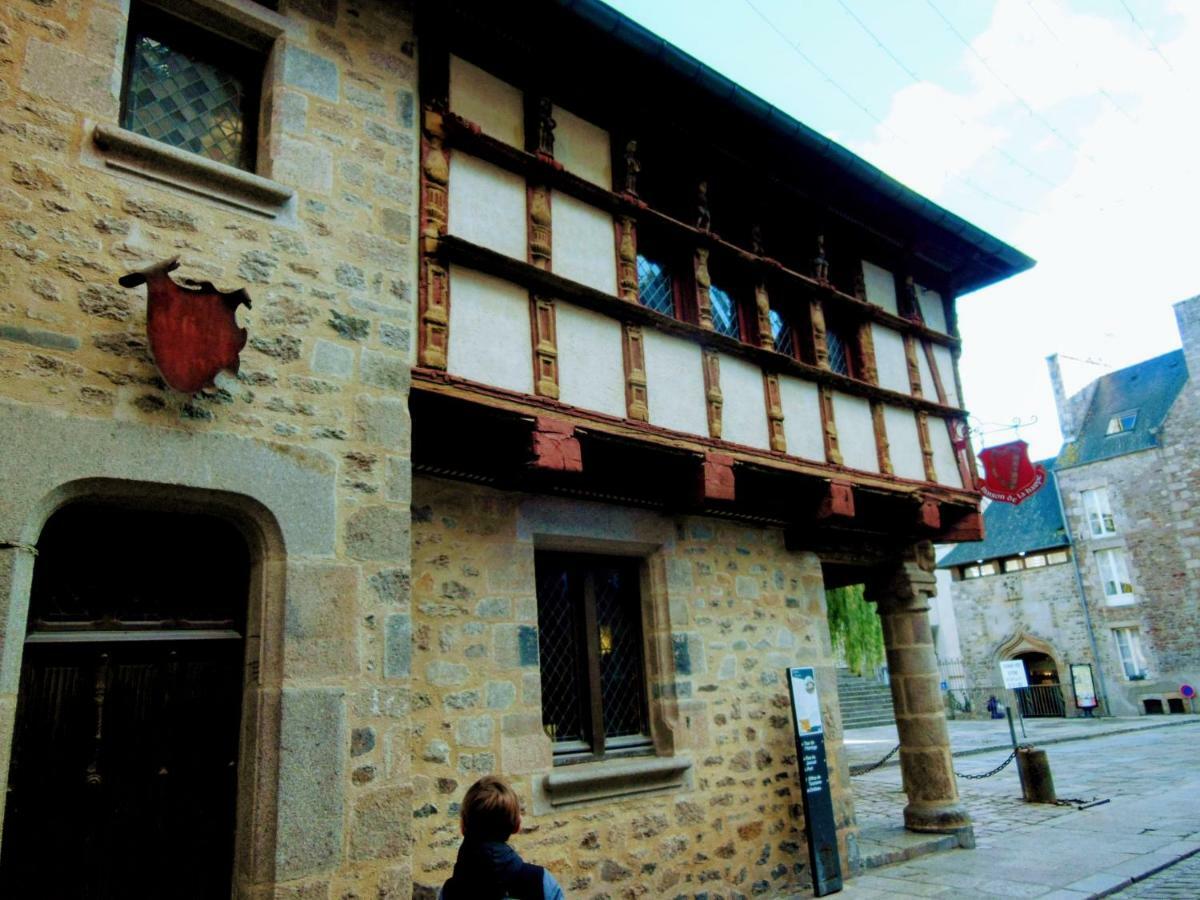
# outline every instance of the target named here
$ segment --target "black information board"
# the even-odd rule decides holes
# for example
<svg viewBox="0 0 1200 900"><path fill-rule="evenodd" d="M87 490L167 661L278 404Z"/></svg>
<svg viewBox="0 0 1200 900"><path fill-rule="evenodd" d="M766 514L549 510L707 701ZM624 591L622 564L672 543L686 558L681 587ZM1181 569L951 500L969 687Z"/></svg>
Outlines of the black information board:
<svg viewBox="0 0 1200 900"><path fill-rule="evenodd" d="M808 847L815 896L822 896L840 891L843 887L827 765L824 735L814 671L810 666L787 669L787 678L792 704L794 731L801 779L806 838Z"/></svg>

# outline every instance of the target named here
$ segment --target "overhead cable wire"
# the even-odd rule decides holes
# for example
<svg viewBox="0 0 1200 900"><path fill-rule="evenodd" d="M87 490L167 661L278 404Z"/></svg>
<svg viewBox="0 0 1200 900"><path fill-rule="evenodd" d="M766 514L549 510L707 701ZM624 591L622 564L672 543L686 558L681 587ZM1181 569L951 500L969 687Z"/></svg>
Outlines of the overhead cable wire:
<svg viewBox="0 0 1200 900"><path fill-rule="evenodd" d="M1035 6L1033 0L1026 0L1027 5L1044 29L1060 46L1067 47L1066 43L1061 37L1049 24ZM1141 125L1141 121L1125 109L1101 84L1097 88L1099 94L1103 97L1132 124ZM1077 71L1086 74L1077 59L1072 54L1071 61Z"/></svg>
<svg viewBox="0 0 1200 900"><path fill-rule="evenodd" d="M892 128L879 116L835 79L817 63L750 0L744 0L754 13L815 71L831 86L892 137L916 149L922 149ZM1039 213L997 195L983 187L962 173L943 168L943 174L962 183L989 200L1023 214L1036 217Z"/></svg>
<svg viewBox="0 0 1200 900"><path fill-rule="evenodd" d="M1167 58L1149 33L1142 25L1131 9L1124 0L1118 0L1134 24L1146 39L1154 53L1160 57L1169 70L1174 74L1176 70Z"/></svg>
<svg viewBox="0 0 1200 900"><path fill-rule="evenodd" d="M893 62L917 85L925 81L884 43L854 11L845 0L837 0L840 6ZM1062 185L1037 171L1000 146L993 144L988 148L1031 177L1055 190L1060 189ZM950 107L945 110L962 125L968 129L976 126ZM1087 198L1076 192L1071 193L1076 199L1090 203Z"/></svg>
<svg viewBox="0 0 1200 900"><path fill-rule="evenodd" d="M993 77L1000 84L1011 94L1030 116L1036 119L1061 142L1079 155L1095 165L1098 165L1098 161L1079 145L1065 136L1057 127L1034 109L1003 77L999 75L988 61L954 25L932 0L926 0L927 4L957 38Z"/></svg>

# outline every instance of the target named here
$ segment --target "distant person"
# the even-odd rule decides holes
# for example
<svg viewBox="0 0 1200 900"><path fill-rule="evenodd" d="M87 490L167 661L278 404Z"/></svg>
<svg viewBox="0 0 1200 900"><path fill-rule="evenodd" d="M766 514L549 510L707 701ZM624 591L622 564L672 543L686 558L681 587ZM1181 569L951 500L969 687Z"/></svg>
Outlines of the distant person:
<svg viewBox="0 0 1200 900"><path fill-rule="evenodd" d="M551 874L542 867L525 863L507 843L509 837L521 829L520 801L513 789L499 777L489 775L480 779L468 789L463 801L461 813L461 831L464 837L451 878L445 883L439 896L443 900L501 900L506 897L515 900L565 900L563 892Z"/></svg>

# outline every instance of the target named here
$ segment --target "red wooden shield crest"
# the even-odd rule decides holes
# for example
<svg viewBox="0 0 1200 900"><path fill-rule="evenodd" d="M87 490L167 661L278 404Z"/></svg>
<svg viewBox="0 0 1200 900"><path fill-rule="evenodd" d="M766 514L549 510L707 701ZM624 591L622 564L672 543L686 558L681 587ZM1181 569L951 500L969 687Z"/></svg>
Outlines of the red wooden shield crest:
<svg viewBox="0 0 1200 900"><path fill-rule="evenodd" d="M979 455L984 467L985 477L980 489L983 494L991 499L1014 504L1018 504L1041 488L1047 479L1044 466L1032 464L1028 455L1028 444L1020 439L1006 444L984 449Z"/></svg>
<svg viewBox="0 0 1200 900"><path fill-rule="evenodd" d="M243 303L249 308L252 302L244 289L228 293L218 292L211 282L200 282L194 287L176 284L167 274L179 266L177 257L119 278L120 285L130 288L146 283L148 288L147 329L150 348L155 362L166 383L176 390L190 394L212 385L214 377L222 370L238 373L239 354L246 344L248 332L236 324L236 308Z"/></svg>

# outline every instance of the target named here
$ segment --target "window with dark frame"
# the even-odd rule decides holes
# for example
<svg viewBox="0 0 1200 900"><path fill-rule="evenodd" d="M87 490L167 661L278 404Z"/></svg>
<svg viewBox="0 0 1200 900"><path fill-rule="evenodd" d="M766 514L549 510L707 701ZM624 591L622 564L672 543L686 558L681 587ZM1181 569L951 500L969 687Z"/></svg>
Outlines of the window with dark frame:
<svg viewBox="0 0 1200 900"><path fill-rule="evenodd" d="M673 277L666 255L651 249L649 256L639 248L636 260L638 283L638 298L641 305L673 318L677 317Z"/></svg>
<svg viewBox="0 0 1200 900"><path fill-rule="evenodd" d="M848 331L841 323L827 319L826 328L826 346L830 370L848 377L854 377L853 355L852 350L853 346L848 335Z"/></svg>
<svg viewBox="0 0 1200 900"><path fill-rule="evenodd" d="M585 761L615 756L653 753L645 688L639 564L637 559L554 552L538 552L535 558L541 668L543 726L553 742L556 764Z"/></svg>
<svg viewBox="0 0 1200 900"><path fill-rule="evenodd" d="M714 331L736 339L741 339L741 326L738 305L732 293L712 282L709 289L710 302Z"/></svg>
<svg viewBox="0 0 1200 900"><path fill-rule="evenodd" d="M121 126L127 130L188 152L249 171L255 170L258 111L264 59L260 52L151 7L135 3L130 17L121 101Z"/></svg>
<svg viewBox="0 0 1200 900"><path fill-rule="evenodd" d="M770 308L768 314L775 351L791 357L796 357L796 341L794 328L788 317L786 317L775 308Z"/></svg>

